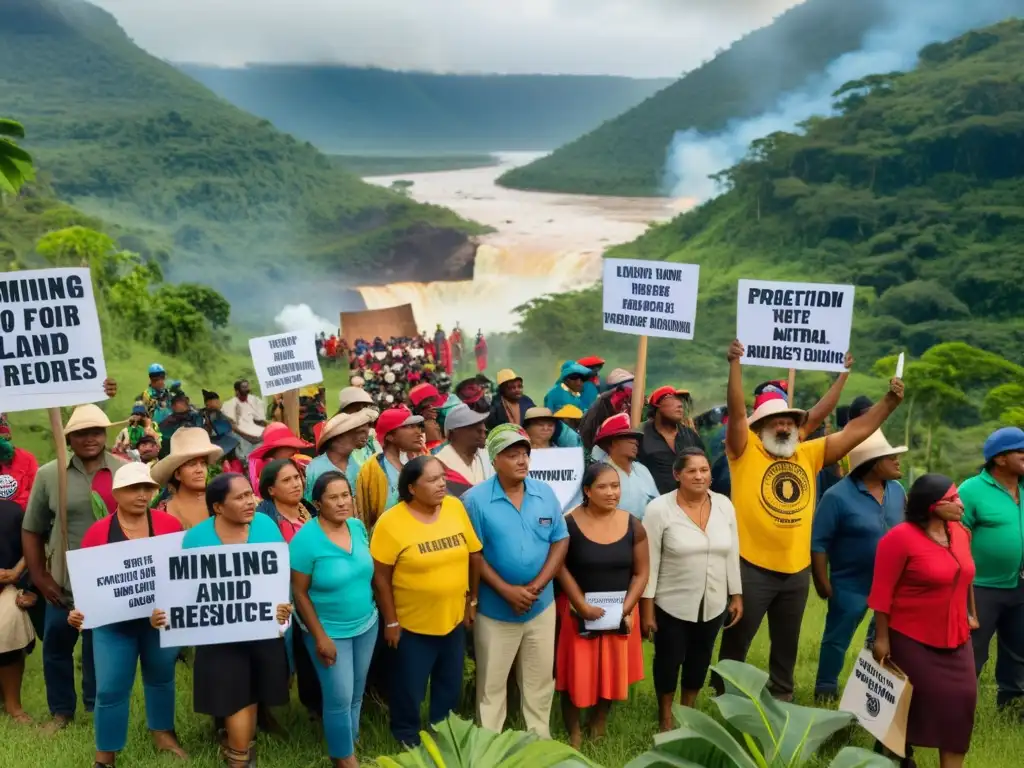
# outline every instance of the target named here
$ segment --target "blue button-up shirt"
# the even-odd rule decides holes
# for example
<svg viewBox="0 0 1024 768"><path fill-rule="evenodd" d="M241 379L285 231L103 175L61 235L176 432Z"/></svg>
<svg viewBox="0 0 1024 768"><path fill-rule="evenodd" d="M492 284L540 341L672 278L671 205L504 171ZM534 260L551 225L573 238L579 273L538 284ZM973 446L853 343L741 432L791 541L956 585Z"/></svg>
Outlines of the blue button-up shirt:
<svg viewBox="0 0 1024 768"><path fill-rule="evenodd" d="M469 490L462 499L478 537L483 545L482 556L507 584L519 586L526 585L539 574L548 556L551 545L568 537L568 531L559 502L550 487L539 481L527 477L521 509L516 509L499 483L498 476L494 476ZM553 586L549 583L527 613L518 616L511 606L488 585L480 583L478 613L491 619L508 622L526 622L545 610L554 601Z"/></svg>
<svg viewBox="0 0 1024 768"><path fill-rule="evenodd" d="M904 521L906 494L901 485L893 479L886 482L881 505L860 480L847 476L828 490L819 502L814 518L811 551L828 554L831 582L840 588L866 595L870 593L876 551L880 539L893 527Z"/></svg>

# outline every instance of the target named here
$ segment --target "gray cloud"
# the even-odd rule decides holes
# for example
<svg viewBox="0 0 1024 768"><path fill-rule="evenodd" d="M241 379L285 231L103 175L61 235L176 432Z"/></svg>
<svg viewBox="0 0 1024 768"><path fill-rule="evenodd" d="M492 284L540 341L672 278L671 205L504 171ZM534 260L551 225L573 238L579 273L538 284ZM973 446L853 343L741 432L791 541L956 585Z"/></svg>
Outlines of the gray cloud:
<svg viewBox="0 0 1024 768"><path fill-rule="evenodd" d="M691 68L747 31L763 25L799 0L290 0L92 0L113 13L136 43L165 59L235 66L250 62L327 62L437 71L533 73L625 74L639 76L673 76Z"/></svg>

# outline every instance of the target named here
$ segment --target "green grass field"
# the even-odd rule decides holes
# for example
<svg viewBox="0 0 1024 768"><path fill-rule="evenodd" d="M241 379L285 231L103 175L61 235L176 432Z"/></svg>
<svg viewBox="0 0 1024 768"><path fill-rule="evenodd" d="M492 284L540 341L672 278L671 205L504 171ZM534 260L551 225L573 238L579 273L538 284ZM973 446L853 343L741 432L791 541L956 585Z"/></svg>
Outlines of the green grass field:
<svg viewBox="0 0 1024 768"><path fill-rule="evenodd" d="M73 726L51 738L41 736L37 727L16 725L0 716L0 766L45 766L49 768L76 768L90 763L93 747L91 716L81 714ZM656 728L656 705L650 675L651 645L645 644L648 677L633 688L630 702L618 704L612 711L607 736L599 743L584 742L584 754L607 768L618 768L649 747ZM987 768L1016 768L1024 751L1024 731L1018 722L994 711L995 691L990 669L982 679L974 740L967 764ZM285 739L260 735L258 749L260 765L287 768L326 768L330 765L318 726L310 724L293 691L291 706L275 713L290 735ZM192 714L191 672L179 664L177 728L183 747L192 755L191 765L210 768L221 764L213 745L209 718ZM819 641L825 614L824 603L812 595L805 618L797 677L797 702L811 703ZM178 765L173 758L155 755L146 727L140 685L137 679L133 703L128 748L119 756L118 767L129 768ZM369 703L361 721L363 726L358 751L363 764L372 765L375 757L398 749L388 733L385 715ZM26 710L40 722L48 718L41 668L41 653L37 650L31 657L23 691ZM857 728L831 743L834 750L849 743L870 748L873 740ZM762 627L749 661L767 667L767 627ZM931 750L917 754L919 766L938 766L937 755ZM565 738L556 701L554 718L556 738ZM714 710L707 688L698 705L707 712ZM850 653L844 676L850 671L856 650ZM866 621L853 645L863 643Z"/></svg>

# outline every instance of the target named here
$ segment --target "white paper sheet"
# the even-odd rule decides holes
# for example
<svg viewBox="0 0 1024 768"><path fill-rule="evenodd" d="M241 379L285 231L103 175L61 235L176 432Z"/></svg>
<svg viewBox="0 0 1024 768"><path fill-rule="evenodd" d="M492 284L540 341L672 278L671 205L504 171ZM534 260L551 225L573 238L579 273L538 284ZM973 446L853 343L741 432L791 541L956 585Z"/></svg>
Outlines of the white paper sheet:
<svg viewBox="0 0 1024 768"><path fill-rule="evenodd" d="M603 608L605 612L601 618L591 621L585 621L584 626L586 630L598 631L619 629L623 616L623 606L627 591L616 591L614 592L593 592L585 593L585 599L588 604Z"/></svg>

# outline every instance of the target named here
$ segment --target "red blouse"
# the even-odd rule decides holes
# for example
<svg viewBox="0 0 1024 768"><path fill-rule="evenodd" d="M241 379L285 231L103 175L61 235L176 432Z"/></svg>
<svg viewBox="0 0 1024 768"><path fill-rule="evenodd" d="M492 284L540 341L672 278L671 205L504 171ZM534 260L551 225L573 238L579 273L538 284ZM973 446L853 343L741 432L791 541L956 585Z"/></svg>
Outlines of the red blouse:
<svg viewBox="0 0 1024 768"><path fill-rule="evenodd" d="M86 532L82 540L81 547L83 548L106 545L109 541L110 527L116 519L116 514L111 514L93 523ZM171 515L154 509L150 511L152 521L153 535L157 536L167 534L182 532L183 528L179 520Z"/></svg>
<svg viewBox="0 0 1024 768"><path fill-rule="evenodd" d="M938 648L955 648L964 644L970 636L967 610L969 589L975 576L975 565L971 554L970 535L960 523L948 523L950 546L945 548L933 540L916 524L904 522L891 529L881 540L877 549L872 587L868 602L869 607L877 612L888 614L891 628L923 644Z"/></svg>

